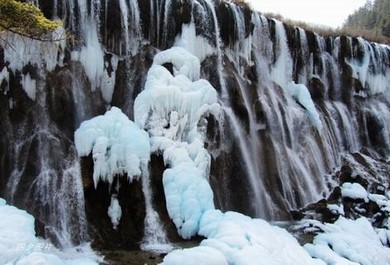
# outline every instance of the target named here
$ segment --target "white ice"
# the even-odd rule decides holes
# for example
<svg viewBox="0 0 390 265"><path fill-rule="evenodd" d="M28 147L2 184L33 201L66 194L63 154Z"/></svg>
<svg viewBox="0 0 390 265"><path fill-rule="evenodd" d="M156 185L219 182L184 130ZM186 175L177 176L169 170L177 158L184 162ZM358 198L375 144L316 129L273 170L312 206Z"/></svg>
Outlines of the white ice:
<svg viewBox="0 0 390 265"><path fill-rule="evenodd" d="M199 222L204 212L210 209L214 209L213 194L209 184L200 171L192 164L183 163L183 164L169 168L163 173L163 182L167 208L169 216L173 221L177 228L179 233L183 238L187 239L198 233L199 227Z"/></svg>
<svg viewBox="0 0 390 265"><path fill-rule="evenodd" d="M313 125L319 130L321 130L323 126L318 113L315 107L315 105L311 97L310 93L305 85L301 84L297 84L293 81L288 84L287 89L287 93L294 98L306 109L307 113L308 116Z"/></svg>
<svg viewBox="0 0 390 265"><path fill-rule="evenodd" d="M184 260L188 261L195 260L200 264L209 264L210 258L204 255L202 247L206 247L215 251L217 257L222 253L226 260L215 264L256 265L262 264L271 265L294 265L298 264L302 265L309 264L326 265L323 262L312 258L299 244L295 238L284 229L271 225L264 220L251 218L236 212L229 212L223 213L218 210L209 210L202 215L200 226L199 235L203 236L207 238L201 242L201 247L197 247L184 251L179 250L168 254L163 261L163 265L175 265Z"/></svg>
<svg viewBox="0 0 390 265"><path fill-rule="evenodd" d="M83 25L87 29L83 29L89 34L85 34L85 45L81 47L81 51L72 51L71 58L73 60L80 61L84 67L85 72L91 84L91 88L94 92L94 90L101 85L101 78L104 72L104 52L102 47L99 41L96 23L95 24L91 19L90 23Z"/></svg>
<svg viewBox="0 0 390 265"><path fill-rule="evenodd" d="M136 99L134 109L135 120L138 125L148 131L151 137L152 151L162 153L167 168L163 174L163 183L168 213L183 238L189 238L196 234L206 237L199 247L191 249L173 251L164 258L164 264L257 264L262 261L266 264L324 264L313 259L309 255L287 231L270 225L263 220L250 218L241 214L232 212L224 213L214 209L213 196L211 188L207 180L209 175L210 157L204 146L204 131L202 118L209 113L218 114L217 94L215 90L207 81L195 79L199 76L199 60L182 48L176 47L157 54L153 65L148 74L145 89ZM173 63L173 74L161 65L168 62Z"/></svg>
<svg viewBox="0 0 390 265"><path fill-rule="evenodd" d="M287 42L287 38L284 26L280 21L275 21L275 33L278 39L278 50L274 52L278 55L277 59L271 69L271 78L273 82L274 82L282 88L286 94L292 97L302 105L307 111L307 115L312 123L317 129L317 130L321 130L323 126L318 113L315 107L315 105L307 88L304 84L297 84L292 80L293 72L293 63Z"/></svg>
<svg viewBox="0 0 390 265"><path fill-rule="evenodd" d="M4 92L5 96L8 92L9 88L9 72L7 67L3 67L2 71L0 73L0 87L4 81L7 85L7 87Z"/></svg>
<svg viewBox="0 0 390 265"><path fill-rule="evenodd" d="M343 215L345 214L343 205L332 204L328 204L327 207L333 214Z"/></svg>
<svg viewBox="0 0 390 265"><path fill-rule="evenodd" d="M189 52L197 57L199 61L203 61L207 56L211 55L216 54L217 51L210 45L206 39L201 36L196 36L195 22L190 22L192 23L182 25L182 30L180 35L176 37L174 46L181 47L185 49Z"/></svg>
<svg viewBox="0 0 390 265"><path fill-rule="evenodd" d="M155 55L152 68L157 65L162 65L166 63L172 63L173 65L174 76L179 76L185 77L191 81L199 80L200 76L200 62L198 58L187 51L183 48L179 47L173 47L173 48L160 52L156 55ZM145 89L148 87L146 85Z"/></svg>
<svg viewBox="0 0 390 265"><path fill-rule="evenodd" d="M373 229L371 224L366 218L362 217L356 220L349 220L341 217L333 224L326 224L321 228L325 231L314 238L313 244L306 244L305 247L312 256L323 260L330 265L355 265L359 264L368 265L386 265L390 264L390 249L383 245L378 235Z"/></svg>
<svg viewBox="0 0 390 265"><path fill-rule="evenodd" d="M148 134L141 129L116 107L113 107L103 115L91 119L82 123L75 133L75 143L77 151L80 156L87 156L92 153L94 164L94 171L93 176L95 188L100 180L112 183L115 175L122 175L127 174L128 181L132 181L134 177L141 177L141 166L148 163L150 155L150 143Z"/></svg>
<svg viewBox="0 0 390 265"><path fill-rule="evenodd" d="M112 195L111 200L111 202L107 213L110 218L113 225L113 229L117 229L118 224L119 225L122 214L122 210L116 195Z"/></svg>
<svg viewBox="0 0 390 265"><path fill-rule="evenodd" d="M103 260L99 257L87 246L77 248L77 250L73 249L61 250L58 249L48 241L35 237L34 222L34 218L28 213L13 206L7 205L5 200L0 198L0 264L4 264L9 265L13 264L18 265L66 265L97 264Z"/></svg>
<svg viewBox="0 0 390 265"><path fill-rule="evenodd" d="M220 110L216 91L207 80L199 79L200 73L200 62L198 58L181 47L174 47L156 54L153 64L148 73L144 91L139 94L135 100L134 109L135 122L142 128L148 131L151 137L151 143L152 151L162 153L165 163L168 167L163 174L163 181L168 213L178 229L178 233L184 238L189 238L197 234L201 217L204 212L210 209L214 209L213 194L207 180L210 166L210 156L204 148L204 126L200 125L205 123L204 117L211 113L217 115ZM163 65L171 62L173 73L169 72Z"/></svg>
<svg viewBox="0 0 390 265"><path fill-rule="evenodd" d="M164 258L164 264L175 265L184 265L182 264L191 265L200 265L198 264L207 265L228 265L226 259L222 253L214 248L202 246L186 249L180 249L172 251L169 255Z"/></svg>
<svg viewBox="0 0 390 265"><path fill-rule="evenodd" d="M30 75L30 74L27 73L26 75L22 74L21 84L24 90L30 99L34 100L35 101L37 89L36 88L36 80L32 79Z"/></svg>
<svg viewBox="0 0 390 265"><path fill-rule="evenodd" d="M81 46L79 50L73 50L71 53L71 60L78 61L83 65L85 73L91 85L91 90L94 91L98 88L100 88L102 96L106 103L110 103L111 102L116 80L116 72L119 59L117 55L111 54L110 68L108 64L104 59L106 51L100 42L99 37L98 22L93 18L82 15L82 20L86 20L81 22L82 33L84 40L84 45ZM87 13L85 3L80 6L80 12ZM108 69L111 69L110 73L109 74Z"/></svg>
<svg viewBox="0 0 390 265"><path fill-rule="evenodd" d="M65 34L65 30L62 28L58 28L53 34L53 39L59 41L52 41L44 42L21 36L17 34L7 32L3 32L0 40L0 44L4 50L4 61L8 63L8 66L3 68L0 74L0 85L3 80L8 81L10 72L16 73L16 71L22 72L23 68L29 64L38 68L38 74L40 70L51 71L58 65L62 67L64 55L64 50L66 45ZM21 74L21 84L27 95L33 100L35 100L37 91L36 80L32 79L29 73Z"/></svg>
<svg viewBox="0 0 390 265"><path fill-rule="evenodd" d="M4 60L9 62L8 69L14 72L17 70L22 71L23 67L29 64L48 71L52 71L57 65L61 66L63 64L64 52L66 44L65 31L64 29L60 27L53 34L53 39L57 40L59 41L50 41L44 42L36 40L16 34L10 33L4 33L0 39L0 43L4 49ZM12 46L8 44L12 42Z"/></svg>
<svg viewBox="0 0 390 265"><path fill-rule="evenodd" d="M345 197L353 199L362 199L366 201L368 201L368 194L365 188L363 187L358 183L353 183L345 182L347 183L343 183L341 193L342 191L342 197Z"/></svg>
<svg viewBox="0 0 390 265"><path fill-rule="evenodd" d="M372 43L369 43L361 38L357 38L360 48L364 50L363 58L353 58L345 62L350 66L352 70L352 74L354 78L359 80L364 89L369 88L368 95L383 94L388 98L390 98L390 82L388 81L390 77L390 70L383 71L382 69L383 62L377 58L377 54L383 53L384 54L388 54L389 46L383 46ZM364 92L362 92L364 96Z"/></svg>

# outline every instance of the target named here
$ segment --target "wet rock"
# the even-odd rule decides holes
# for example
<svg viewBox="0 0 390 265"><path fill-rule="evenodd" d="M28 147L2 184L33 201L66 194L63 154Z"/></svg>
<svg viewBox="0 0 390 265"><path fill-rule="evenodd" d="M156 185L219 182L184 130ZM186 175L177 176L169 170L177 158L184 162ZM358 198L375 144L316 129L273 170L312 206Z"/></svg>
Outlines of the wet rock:
<svg viewBox="0 0 390 265"><path fill-rule="evenodd" d="M324 100L325 96L325 86L322 81L322 80L316 77L312 77L310 80L308 89L313 100L317 102L321 100Z"/></svg>
<svg viewBox="0 0 390 265"><path fill-rule="evenodd" d="M89 229L93 247L97 249L108 249L113 250L117 249L128 250L132 250L139 249L139 243L142 241L144 228L145 208L145 200L142 191L141 181L134 181L130 184L125 176L116 176L112 187L107 183L99 182L96 187L90 186L84 190L85 198L85 206ZM118 199L122 212L122 216L117 229L114 229L110 218L107 213L111 200L111 196L113 192L117 193ZM92 178L92 172L89 172L89 178ZM120 188L116 191L116 185Z"/></svg>
<svg viewBox="0 0 390 265"><path fill-rule="evenodd" d="M319 220L319 221L328 223L332 223L336 221L340 215L340 213L329 208L329 204L327 200L323 199L315 203L311 204L310 204L300 211L305 215L305 216L310 218L311 219Z"/></svg>
<svg viewBox="0 0 390 265"><path fill-rule="evenodd" d="M161 154L152 154L150 164L150 172L151 186L153 194L153 205L159 216L164 228L167 233L168 239L172 242L181 240L177 232L176 227L172 221L169 217L166 206L166 202L163 184L163 173L166 168L164 164L163 158Z"/></svg>
<svg viewBox="0 0 390 265"><path fill-rule="evenodd" d="M354 173L354 169L349 165L343 165L340 170L339 174L340 184L342 184L346 182L353 183L358 183L364 187L365 188L367 188L369 183L368 182L365 178L360 175L352 174Z"/></svg>

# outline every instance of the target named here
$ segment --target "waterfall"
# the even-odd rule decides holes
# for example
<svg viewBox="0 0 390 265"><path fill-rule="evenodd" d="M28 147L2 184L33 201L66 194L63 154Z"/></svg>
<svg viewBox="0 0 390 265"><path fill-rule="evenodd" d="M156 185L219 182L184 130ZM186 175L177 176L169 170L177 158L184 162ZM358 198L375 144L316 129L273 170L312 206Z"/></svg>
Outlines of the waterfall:
<svg viewBox="0 0 390 265"><path fill-rule="evenodd" d="M267 18L243 5L211 0L117 0L40 0L42 8L45 1L53 9L44 13L63 20L64 28L56 33L69 32L72 38L52 43L43 43L11 34L2 35L0 54L0 132L3 136L0 142L0 194L12 203L31 212L46 228L46 235L63 247L95 239L101 246L106 246L103 235L117 239L118 245L131 248L140 243L146 249L156 243L166 244L171 237L165 210L157 209L153 197L157 191L151 188L154 180L149 178L148 169L143 169L142 181L130 184L135 207L127 210L127 216L133 216L131 227L144 227L142 238L121 240L111 229L107 212L110 197L96 197L104 210L104 218L97 220L91 233L90 211L84 211L84 206L91 207L86 201L85 191L94 188L87 185L91 174L91 157L81 161L75 151L74 132L83 121L102 114L113 105L119 108L132 119L135 99L145 87L147 73L153 62L155 54L172 46L179 46L195 54L201 65L200 78L208 80L218 93L218 102L222 108L222 115L199 122L205 137L205 147L211 155L210 185L214 190L216 207L270 220L292 219L290 212L326 197L332 191L334 183L328 179L341 164L343 155L355 152L364 152L384 161L390 160L390 50L389 46L368 42L361 38L342 37L326 37ZM163 66L172 73L178 70L168 62ZM142 196L134 191L136 187L142 187ZM313 122L313 113L318 115L318 123Z"/></svg>
<svg viewBox="0 0 390 265"><path fill-rule="evenodd" d="M142 170L143 174L142 179L142 187L143 193L145 197L145 205L146 209L144 238L141 244L141 249L145 251L149 251L166 253L173 249L172 245L170 245L158 214L154 208L152 203L153 195L150 182L149 169L144 167Z"/></svg>
<svg viewBox="0 0 390 265"><path fill-rule="evenodd" d="M44 235L65 249L81 242L86 242L89 238L87 230L87 223L84 208L84 197L80 175L80 169L77 157L73 148L69 149L68 154L63 153L61 139L52 134L49 129L43 129L41 128L23 141L15 145L15 161L17 166L12 172L7 185L7 189L6 198L12 203L20 205L27 205L36 215L39 220L46 222ZM40 150L40 155L34 158L35 170L31 171L27 162L27 158L23 154L24 150L36 150ZM67 162L56 165L52 159L59 159L66 156ZM25 191L23 197L20 199L21 191Z"/></svg>

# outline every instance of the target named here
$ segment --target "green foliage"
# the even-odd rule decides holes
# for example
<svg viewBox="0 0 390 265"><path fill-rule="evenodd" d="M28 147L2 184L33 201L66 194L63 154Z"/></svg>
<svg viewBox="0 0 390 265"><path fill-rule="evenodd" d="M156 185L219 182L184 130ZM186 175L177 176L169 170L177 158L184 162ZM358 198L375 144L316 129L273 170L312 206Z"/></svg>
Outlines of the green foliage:
<svg viewBox="0 0 390 265"><path fill-rule="evenodd" d="M390 39L390 0L376 0L373 2L368 0L365 5L357 10L352 14L348 18L344 24L343 29L362 30L368 30L379 36L382 35Z"/></svg>
<svg viewBox="0 0 390 265"><path fill-rule="evenodd" d="M43 14L40 9L32 4L28 3L20 2L16 0L0 0L0 31L8 31L16 33L25 36L36 39L45 40L49 40L51 39L47 36L61 25L61 21L52 21L46 18Z"/></svg>

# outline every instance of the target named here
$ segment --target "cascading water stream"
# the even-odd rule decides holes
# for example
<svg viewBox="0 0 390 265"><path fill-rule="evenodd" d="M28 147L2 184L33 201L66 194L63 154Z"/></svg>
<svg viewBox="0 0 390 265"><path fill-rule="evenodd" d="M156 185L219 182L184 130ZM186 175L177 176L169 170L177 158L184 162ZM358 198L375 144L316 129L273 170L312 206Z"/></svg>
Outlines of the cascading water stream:
<svg viewBox="0 0 390 265"><path fill-rule="evenodd" d="M154 208L152 201L153 197L150 180L149 170L147 166L143 166L142 171L142 190L144 195L145 201L145 206L146 214L144 224L144 236L143 240L141 244L141 250L148 251L166 253L170 251L173 247L169 243L166 233L164 229L161 221L158 214Z"/></svg>
<svg viewBox="0 0 390 265"><path fill-rule="evenodd" d="M287 90L287 85L292 79L292 75L293 69L292 60L287 43L287 38L285 30L282 22L274 20L275 28L275 48L273 52L276 58L276 60L271 70L271 77L272 81L279 85L283 90Z"/></svg>

